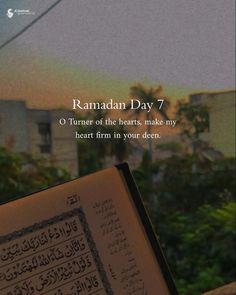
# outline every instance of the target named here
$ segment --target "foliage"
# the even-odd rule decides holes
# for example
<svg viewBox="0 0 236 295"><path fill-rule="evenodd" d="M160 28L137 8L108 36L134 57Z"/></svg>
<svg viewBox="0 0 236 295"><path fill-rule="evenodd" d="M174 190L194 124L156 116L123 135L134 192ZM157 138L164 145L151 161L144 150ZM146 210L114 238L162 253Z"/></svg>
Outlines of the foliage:
<svg viewBox="0 0 236 295"><path fill-rule="evenodd" d="M212 162L201 160L196 156L175 157L150 164L144 162L134 171L134 175L145 201L150 199L150 195L155 194L157 206L154 206L146 201L147 207L153 223L158 234L179 291L180 295L198 295L208 290L213 289L234 280L235 252L235 221L236 211L234 174L235 176L235 160L228 159ZM151 174L156 184L151 187L150 182Z"/></svg>
<svg viewBox="0 0 236 295"><path fill-rule="evenodd" d="M127 157L130 151L131 147L130 141L125 142L123 138L123 134L128 132L125 126L119 125L98 125L95 124L91 125L80 125L77 129L78 133L86 134L91 133L94 135L94 138L84 139L78 139L78 149L79 167L80 169L79 174L82 176L100 169L104 166L107 157L115 157L117 163L124 161ZM85 114L85 116L78 116L78 120L88 119L89 118L94 121L99 120L103 117L103 123L106 118L108 118L109 112L97 109L92 112ZM108 138L104 138L100 139L95 137L97 132L108 135ZM114 138L115 133L121 134L121 138Z"/></svg>
<svg viewBox="0 0 236 295"><path fill-rule="evenodd" d="M177 287L181 295L198 295L205 291L210 290L235 280L235 271L234 267L236 262L235 255L235 226L236 202L228 202L216 208L210 205L203 205L198 208L196 212L184 214L178 211L168 215L158 211L156 215L160 240L164 242L162 246L164 247L170 267L173 271L176 278Z"/></svg>
<svg viewBox="0 0 236 295"><path fill-rule="evenodd" d="M164 150L174 152L172 153L177 153L182 151L182 147L180 143L172 141L164 143L162 143L157 145L156 148L160 150Z"/></svg>
<svg viewBox="0 0 236 295"><path fill-rule="evenodd" d="M173 157L163 161L159 161L159 165L161 171L160 175L161 179L158 183L158 205L164 210L178 210L182 212L188 212L196 210L200 206L204 204L211 204L215 206L222 204L222 202L234 201L235 195L235 159L225 159L212 162L205 160L203 161L199 159L197 155L192 156L178 157Z"/></svg>
<svg viewBox="0 0 236 295"><path fill-rule="evenodd" d="M31 193L37 190L46 188L50 186L58 184L70 179L70 175L63 169L54 167L50 165L43 159L37 159L28 154L20 154L14 153L3 148L0 148L0 202L5 202L11 199L27 194Z"/></svg>
<svg viewBox="0 0 236 295"><path fill-rule="evenodd" d="M204 132L208 130L209 126L209 115L208 108L207 106L202 104L195 105L188 103L190 102L182 101L178 101L177 106L177 114L176 118L182 130L182 134L186 135L190 138L199 138L199 134Z"/></svg>
<svg viewBox="0 0 236 295"><path fill-rule="evenodd" d="M157 114L160 114L166 121L168 118L167 111L170 105L169 101L166 97L163 104L160 108L157 102L157 100L163 98L161 95L162 91L162 86L153 87L147 88L143 85L140 83L137 84L130 87L130 97L133 99L137 99L143 104L149 103L153 104L153 108L150 112L146 112L145 117L146 120L153 120ZM126 109L133 113L131 114L135 117L141 117L143 114L143 110L140 108L132 110L130 110L130 105L128 105ZM153 152L152 147L152 137L148 138L148 143L149 151L151 159L152 161L152 156ZM147 133L150 134L152 129L152 125L147 125Z"/></svg>
<svg viewBox="0 0 236 295"><path fill-rule="evenodd" d="M138 187L140 191L144 201L145 202L147 207L151 205L152 199L152 197L155 192L155 190L153 186L153 174L157 173L158 171L156 166L152 163L149 151L145 150L143 154L142 161L139 167L133 171L133 174L135 179L138 183Z"/></svg>
<svg viewBox="0 0 236 295"><path fill-rule="evenodd" d="M148 113L148 119L150 120L155 118L156 113L160 113L160 114L164 119L168 119L167 112L170 102L165 98L165 102L164 102L162 107L160 109L158 104L157 103L157 99L161 99L162 98L161 94L163 90L162 86L153 87L147 88L143 85L142 86L141 82L130 87L130 94L131 98L136 99L137 99L142 103L153 103L153 109L152 111ZM138 115L139 116L143 113L142 109L138 108L138 109L133 110L134 114ZM127 109L131 108L129 107L129 105Z"/></svg>
<svg viewBox="0 0 236 295"><path fill-rule="evenodd" d="M81 176L86 175L96 171L102 168L103 164L101 158L99 158L97 154L97 150L93 148L93 147L89 141L85 139L79 139L78 142L77 146L78 150L78 155L79 175Z"/></svg>

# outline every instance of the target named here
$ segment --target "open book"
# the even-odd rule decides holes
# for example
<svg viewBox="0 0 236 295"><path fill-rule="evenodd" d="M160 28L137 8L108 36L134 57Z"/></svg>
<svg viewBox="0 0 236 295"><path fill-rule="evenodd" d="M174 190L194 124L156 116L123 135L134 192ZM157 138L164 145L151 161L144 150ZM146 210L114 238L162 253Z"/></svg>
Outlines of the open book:
<svg viewBox="0 0 236 295"><path fill-rule="evenodd" d="M2 205L0 207L0 295L81 295L85 294L108 295L169 295L178 294L144 208L127 164L122 164L51 188Z"/></svg>

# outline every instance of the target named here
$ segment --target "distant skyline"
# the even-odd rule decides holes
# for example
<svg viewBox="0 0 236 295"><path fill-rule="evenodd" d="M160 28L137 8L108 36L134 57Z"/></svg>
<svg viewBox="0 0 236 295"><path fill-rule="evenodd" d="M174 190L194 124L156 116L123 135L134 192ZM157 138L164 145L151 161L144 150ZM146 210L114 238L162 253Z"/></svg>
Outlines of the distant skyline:
<svg viewBox="0 0 236 295"><path fill-rule="evenodd" d="M77 95L85 98L106 97L110 96L123 98L128 96L129 85L137 81L156 84L165 84L166 94L176 98L180 98L193 91L210 91L235 88L235 1L227 0L223 1L219 0L175 0L97 0L93 2L82 0L63 1L37 23L16 40L0 52L0 98L29 98L33 105L43 104L43 100L51 99L51 103L67 104L67 100ZM47 1L25 0L19 1L11 0L0 2L0 44L6 40L55 1ZM14 15L11 20L5 15L9 7L15 9L29 9L34 12L36 16L20 16Z"/></svg>

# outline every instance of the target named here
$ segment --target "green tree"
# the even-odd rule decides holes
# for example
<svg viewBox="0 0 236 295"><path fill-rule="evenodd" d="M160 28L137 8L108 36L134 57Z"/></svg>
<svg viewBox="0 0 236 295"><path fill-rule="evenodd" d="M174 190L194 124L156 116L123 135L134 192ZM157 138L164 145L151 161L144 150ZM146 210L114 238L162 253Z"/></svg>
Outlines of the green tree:
<svg viewBox="0 0 236 295"><path fill-rule="evenodd" d="M114 155L118 163L123 162L128 156L130 152L132 145L130 141L124 140L124 134L128 132L127 128L125 126L121 125L116 125L118 126L109 126L108 131L109 132L113 135L115 133L120 135L120 137L115 138L113 137L111 138L110 143L110 155L112 156Z"/></svg>
<svg viewBox="0 0 236 295"><path fill-rule="evenodd" d="M231 201L235 201L235 159L224 159L212 162L207 160L202 160L196 155L192 156L188 155L184 157L174 157L164 160L158 162L160 172L158 180L156 183L157 193L159 202L158 206L164 211L169 211L173 212L176 210L180 211L184 213L189 212L194 212L200 206L204 204L219 206L223 203ZM194 165L195 170L191 169Z"/></svg>
<svg viewBox="0 0 236 295"><path fill-rule="evenodd" d="M199 104L195 105L183 100L179 100L177 104L177 120L180 126L182 131L181 132L188 137L194 139L198 139L200 134L208 130L209 128L209 111L207 106L202 104Z"/></svg>
<svg viewBox="0 0 236 295"><path fill-rule="evenodd" d="M157 101L159 99L164 99L161 95L162 91L163 90L161 86L155 87L146 88L145 86L139 83L130 87L130 97L134 99L138 99L141 103L153 103L153 107L151 111L145 113L145 119L148 120L153 120L157 114L160 114L164 119L168 119L167 112L167 110L169 106L169 102L166 98L163 104L163 105L158 104ZM135 117L139 117L143 115L144 111L140 108L133 110L131 110L133 114ZM151 159L152 161L153 150L152 143L152 139L148 137L148 143L149 151ZM151 133L152 129L152 125L147 125L147 133ZM129 111L130 107L128 104L127 108Z"/></svg>
<svg viewBox="0 0 236 295"><path fill-rule="evenodd" d="M200 160L196 155L187 155L181 157L177 156L147 165L147 159L145 155L142 163L133 173L143 196L162 246L181 295L198 295L206 291L228 283L234 280L235 250L235 219L236 213L235 190L235 159L224 159L212 162ZM149 197L153 193L158 201L157 206L150 205ZM153 187L150 186L150 180L153 175L155 180ZM191 170L194 163L197 168L197 172Z"/></svg>
<svg viewBox="0 0 236 295"><path fill-rule="evenodd" d="M117 162L118 163L124 161L127 157L130 151L131 147L131 141L124 141L124 133L127 133L128 131L126 126L118 125L106 125L104 122L109 116L109 112L106 110L96 109L91 112L85 113L82 117L81 115L77 117L78 120L89 119L93 120L94 123L91 125L79 125L77 131L80 133L93 133L93 138L83 139L78 139L78 152L80 175L84 175L95 171L105 166L105 162L107 157L115 157ZM108 135L108 138L96 138L97 132ZM103 118L103 124L101 125L96 125L95 122ZM120 137L114 137L115 133L120 135Z"/></svg>
<svg viewBox="0 0 236 295"><path fill-rule="evenodd" d="M95 137L97 132L106 133L110 134L109 133L108 126L103 125L105 124L99 125L98 125L94 123L98 120L103 119L103 123L107 118L109 113L108 110L96 109L84 116L91 118L94 122L91 126L87 126L88 132L94 133L94 137ZM90 142L98 157L99 161L103 162L110 150L110 144L109 146L110 141L108 137L108 139L98 139L94 138L90 140Z"/></svg>
<svg viewBox="0 0 236 295"><path fill-rule="evenodd" d="M236 202L227 202L216 208L210 205L202 205L194 212L184 214L178 211L167 214L163 214L159 209L155 217L158 219L158 233L169 263L175 277L179 293L183 295L198 295L204 292L228 283L234 281L235 277L235 265L236 261L235 256L235 226Z"/></svg>
<svg viewBox="0 0 236 295"><path fill-rule="evenodd" d="M14 153L4 148L0 148L0 202L5 202L13 199L33 192L54 185L61 183L70 179L70 175L63 169L52 166L44 159L37 159L28 154L22 154Z"/></svg>
<svg viewBox="0 0 236 295"><path fill-rule="evenodd" d="M152 214L153 209L155 214L155 206L157 198L157 191L153 181L154 176L158 174L159 170L159 166L154 162L154 164L151 160L150 153L146 149L143 153L142 160L139 166L134 171L133 169L133 174L138 184L138 187L140 191L146 206L149 210L150 214Z"/></svg>
<svg viewBox="0 0 236 295"><path fill-rule="evenodd" d="M99 170L103 168L103 161L98 157L96 149L94 149L94 147L89 140L85 139L79 139L77 144L78 154L78 162L79 172L79 176L83 176L94 172Z"/></svg>

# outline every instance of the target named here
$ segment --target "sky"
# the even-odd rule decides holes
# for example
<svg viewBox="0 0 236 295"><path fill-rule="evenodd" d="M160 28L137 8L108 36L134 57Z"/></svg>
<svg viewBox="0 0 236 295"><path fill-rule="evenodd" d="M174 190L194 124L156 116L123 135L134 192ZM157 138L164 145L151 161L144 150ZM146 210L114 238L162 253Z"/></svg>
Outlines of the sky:
<svg viewBox="0 0 236 295"><path fill-rule="evenodd" d="M29 99L32 105L46 106L51 103L67 104L67 100L75 96L87 98L106 97L123 97L128 95L129 86L133 83L139 81L148 84L162 84L167 94L176 98L182 97L196 91L214 91L235 88L235 1L231 0L98 0L72 0L68 1L62 0L55 8L17 39L0 51L0 97ZM16 0L0 1L0 44L22 28L54 2L50 0ZM29 9L36 14L32 16L20 16L14 15L10 20L6 15L8 8L17 9Z"/></svg>

